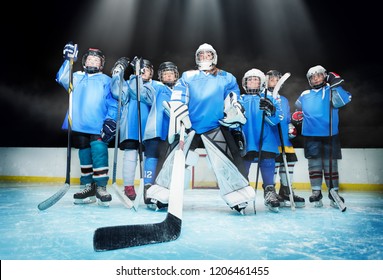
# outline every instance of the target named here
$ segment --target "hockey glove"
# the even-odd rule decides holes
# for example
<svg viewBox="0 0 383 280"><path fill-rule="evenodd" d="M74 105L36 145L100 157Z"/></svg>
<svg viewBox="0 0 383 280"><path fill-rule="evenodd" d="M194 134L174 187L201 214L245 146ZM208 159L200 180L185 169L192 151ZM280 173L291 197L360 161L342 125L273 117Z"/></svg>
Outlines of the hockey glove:
<svg viewBox="0 0 383 280"><path fill-rule="evenodd" d="M291 123L296 127L301 125L303 120L303 112L301 111L296 111L292 114L291 119Z"/></svg>
<svg viewBox="0 0 383 280"><path fill-rule="evenodd" d="M326 79L327 82L330 86L332 88L336 86L338 86L344 81L337 73L333 72L329 72Z"/></svg>
<svg viewBox="0 0 383 280"><path fill-rule="evenodd" d="M245 137L243 131L239 130L232 130L231 133L232 134L236 144L239 149L240 153L240 154L242 157L245 156L246 152L246 142Z"/></svg>
<svg viewBox="0 0 383 280"><path fill-rule="evenodd" d="M163 101L163 105L166 113L169 117L170 118L168 135L168 141L171 145L173 143L176 135L180 133L181 126L181 122L183 123L186 129L190 129L191 128L191 124L189 116L188 106L185 104L179 101Z"/></svg>
<svg viewBox="0 0 383 280"><path fill-rule="evenodd" d="M77 61L77 59L78 51L77 46L74 45L73 42L68 42L64 47L63 51L63 55L64 59L68 60L72 58L74 60L72 61Z"/></svg>
<svg viewBox="0 0 383 280"><path fill-rule="evenodd" d="M243 107L237 100L237 96L234 92L230 92L227 96L224 101L224 118L220 120L219 121L220 124L224 126L232 128L236 128L246 123L247 120L244 114L246 112L245 111Z"/></svg>
<svg viewBox="0 0 383 280"><path fill-rule="evenodd" d="M129 58L125 57L122 57L117 60L112 69L112 75L118 74L125 71L129 65Z"/></svg>
<svg viewBox="0 0 383 280"><path fill-rule="evenodd" d="M271 116L275 114L276 109L271 100L267 98L262 98L261 97L259 106L260 110L266 111L264 112L269 116Z"/></svg>
<svg viewBox="0 0 383 280"><path fill-rule="evenodd" d="M145 68L144 62L142 58L137 58L139 57L135 56L131 63L132 66L135 72L135 74L137 74L137 70L138 70L141 75L145 73L144 66ZM139 68L140 69L136 69L138 65Z"/></svg>
<svg viewBox="0 0 383 280"><path fill-rule="evenodd" d="M293 124L291 123L289 123L288 126L288 135L289 139L294 139L297 135L297 130Z"/></svg>
<svg viewBox="0 0 383 280"><path fill-rule="evenodd" d="M116 121L112 119L106 119L104 122L103 127L101 131L101 138L103 142L108 143L112 140L115 135L116 131Z"/></svg>

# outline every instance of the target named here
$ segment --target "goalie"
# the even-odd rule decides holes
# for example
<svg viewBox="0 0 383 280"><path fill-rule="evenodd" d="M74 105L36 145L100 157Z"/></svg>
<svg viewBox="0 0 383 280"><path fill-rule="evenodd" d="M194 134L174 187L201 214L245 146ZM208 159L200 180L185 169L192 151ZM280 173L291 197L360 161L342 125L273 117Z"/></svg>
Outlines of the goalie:
<svg viewBox="0 0 383 280"><path fill-rule="evenodd" d="M217 68L217 52L210 44L201 44L195 54L195 59L198 69L184 72L174 88L170 101L164 102L164 106L170 118L168 137L168 143L175 145L176 136L180 131L182 122L186 128L190 131L185 141L184 151L186 155L186 168L195 165L199 157L194 151L195 149L204 146L218 182L221 197L230 208L242 213L248 203L255 200L255 192L247 180L244 164L232 133L235 129L246 122L243 108L236 99L241 95L236 79L232 74L221 69ZM154 204L159 208L167 207L169 194L169 190L174 152L169 152L165 161L153 185L145 188L144 198L146 204Z"/></svg>

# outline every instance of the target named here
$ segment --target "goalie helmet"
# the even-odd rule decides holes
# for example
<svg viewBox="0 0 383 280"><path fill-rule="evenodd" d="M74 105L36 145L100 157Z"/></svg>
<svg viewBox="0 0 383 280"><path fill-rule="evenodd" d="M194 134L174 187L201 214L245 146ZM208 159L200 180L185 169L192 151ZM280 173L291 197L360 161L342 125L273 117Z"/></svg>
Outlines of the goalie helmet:
<svg viewBox="0 0 383 280"><path fill-rule="evenodd" d="M258 69L253 68L245 73L242 79L242 85L247 95L248 94L256 94L262 92L265 86L266 77L265 76L263 72ZM248 79L255 77L259 79L259 86L258 88L252 87L251 89L248 85Z"/></svg>
<svg viewBox="0 0 383 280"><path fill-rule="evenodd" d="M200 45L195 54L195 60L199 70L212 70L217 64L217 60L218 58L216 50L209 44L205 43L201 45Z"/></svg>
<svg viewBox="0 0 383 280"><path fill-rule="evenodd" d="M82 58L82 65L85 72L91 74L97 73L102 71L104 67L105 61L105 57L103 53L100 49L90 48L84 53L84 54ZM91 65L93 66L86 65L87 60L88 56L95 56L99 58L100 58L100 64L99 66Z"/></svg>
<svg viewBox="0 0 383 280"><path fill-rule="evenodd" d="M320 65L316 65L318 66L311 67L308 71L306 75L309 84L312 88L317 89L322 87L326 84L326 80L327 74L326 69ZM319 84L316 85L312 84L311 79L313 75L317 75L315 74L322 74L323 76L323 82Z"/></svg>
<svg viewBox="0 0 383 280"><path fill-rule="evenodd" d="M160 64L158 71L158 79L164 84L170 87L173 87L176 82L179 78L179 74L177 66L172 62L168 61L169 62L164 62ZM165 72L173 72L174 74L174 80L166 79L164 77Z"/></svg>

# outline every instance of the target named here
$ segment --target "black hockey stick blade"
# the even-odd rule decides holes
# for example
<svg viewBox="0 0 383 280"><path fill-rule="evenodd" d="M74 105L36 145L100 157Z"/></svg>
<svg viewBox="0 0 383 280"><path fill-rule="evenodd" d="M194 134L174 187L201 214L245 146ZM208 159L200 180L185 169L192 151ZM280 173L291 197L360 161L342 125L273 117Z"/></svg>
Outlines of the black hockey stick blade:
<svg viewBox="0 0 383 280"><path fill-rule="evenodd" d="M67 183L65 183L65 185L53 195L44 201L39 204L38 205L38 209L42 211L47 209L52 206L56 203L66 194L70 187L71 186Z"/></svg>
<svg viewBox="0 0 383 280"><path fill-rule="evenodd" d="M175 152L169 194L168 212L164 221L158 223L146 224L126 225L106 227L96 229L93 239L94 249L96 251L105 251L152 244L167 242L175 240L180 236L182 220L183 200L185 165L185 156L183 150L183 142L182 147Z"/></svg>
<svg viewBox="0 0 383 280"><path fill-rule="evenodd" d="M333 197L336 204L341 212L345 212L347 208L344 203L339 196L338 192L337 192L332 188L330 188L330 193L332 197Z"/></svg>
<svg viewBox="0 0 383 280"><path fill-rule="evenodd" d="M170 213L167 213L165 220L159 223L147 224L128 225L105 227L96 229L93 239L94 249L96 251L105 251L152 244L167 242L175 240L180 236L182 220Z"/></svg>

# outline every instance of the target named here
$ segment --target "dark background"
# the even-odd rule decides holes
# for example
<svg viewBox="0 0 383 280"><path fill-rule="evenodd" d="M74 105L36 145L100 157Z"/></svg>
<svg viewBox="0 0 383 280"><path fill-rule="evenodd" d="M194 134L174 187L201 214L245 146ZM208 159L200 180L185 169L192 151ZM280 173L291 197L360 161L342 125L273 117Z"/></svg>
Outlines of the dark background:
<svg viewBox="0 0 383 280"><path fill-rule="evenodd" d="M218 54L218 67L235 74L240 86L243 75L250 68L258 68L265 72L271 69L293 73L280 92L289 99L291 108L302 91L308 88L306 73L309 68L318 64L341 75L345 80L344 86L353 96L352 102L340 111L340 131L342 146L346 148L383 148L381 137L383 133L381 114L382 101L380 80L381 72L380 16L375 2L366 1L353 3L347 1L251 0L107 0L89 1L51 1L47 4L25 3L10 3L10 7L4 10L0 20L2 29L0 91L1 132L0 147L67 147L66 131L60 129L68 106L68 96L64 89L55 82L55 75L62 63L62 49L69 40L79 44L79 59L75 65L75 70L81 70L81 56L88 47L102 48L106 56L105 73L109 74L114 63L121 56L133 57L137 55L148 59L154 64L156 80L158 65L164 61L174 61L181 72L195 67L194 54L199 45L206 42L213 45ZM296 146L302 145L298 139Z"/></svg>

